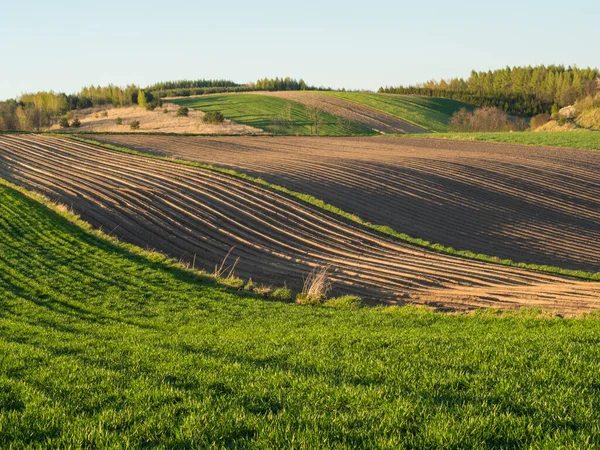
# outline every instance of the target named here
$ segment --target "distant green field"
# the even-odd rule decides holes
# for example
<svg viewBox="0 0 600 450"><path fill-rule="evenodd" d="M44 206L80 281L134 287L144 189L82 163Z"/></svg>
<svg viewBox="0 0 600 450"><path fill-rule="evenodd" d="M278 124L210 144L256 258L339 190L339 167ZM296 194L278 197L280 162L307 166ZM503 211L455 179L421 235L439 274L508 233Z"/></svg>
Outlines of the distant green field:
<svg viewBox="0 0 600 450"><path fill-rule="evenodd" d="M587 448L600 446L600 370L600 321L596 318L577 319L541 318L532 313L449 315L411 308L372 308L344 310L271 301L228 290L163 258L111 240L83 225L75 225L69 213L57 213L0 182L0 448L488 448Z"/></svg>
<svg viewBox="0 0 600 450"><path fill-rule="evenodd" d="M345 92L339 92L319 91L320 94L333 96L355 102L363 105L395 116L426 129L436 132L444 132L448 131L448 122L451 116L461 108L473 109L473 107L464 103L450 99L388 94Z"/></svg>
<svg viewBox="0 0 600 450"><path fill-rule="evenodd" d="M275 97L251 94L224 94L222 95L210 95L172 100L174 103L203 111L221 111L225 117L239 123L262 129L270 133L288 135L311 135L311 123L304 106L298 103ZM323 122L318 135L329 136L352 135L373 135L377 133L366 127L354 122L343 125L340 119L328 113L322 112ZM285 111L287 104L291 105L291 122L282 124L280 118L287 115Z"/></svg>
<svg viewBox="0 0 600 450"><path fill-rule="evenodd" d="M600 132L594 131L579 131L575 132L505 132L483 133L452 133L436 134L432 136L424 135L398 135L399 137L438 138L457 140L481 141L507 143L541 146L552 146L600 150Z"/></svg>

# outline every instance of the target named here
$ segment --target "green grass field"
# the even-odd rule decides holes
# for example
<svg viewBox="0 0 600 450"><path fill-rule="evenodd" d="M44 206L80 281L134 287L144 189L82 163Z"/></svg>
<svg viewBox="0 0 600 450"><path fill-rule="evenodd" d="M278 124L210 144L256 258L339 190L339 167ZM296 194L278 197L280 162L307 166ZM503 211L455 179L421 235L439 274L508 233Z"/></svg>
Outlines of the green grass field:
<svg viewBox="0 0 600 450"><path fill-rule="evenodd" d="M183 98L172 100L173 103L207 112L212 111L221 111L226 118L239 123L255 127L274 134L289 135L311 135L311 122L303 105L283 99L268 96L251 94L223 94L221 95L210 95L188 98ZM343 125L340 119L328 113L323 112L319 135L326 136L357 135L374 135L378 133L366 127L353 122ZM285 109L287 104L291 105L291 123L282 124L279 118L286 115Z"/></svg>
<svg viewBox="0 0 600 450"><path fill-rule="evenodd" d="M344 310L271 301L228 290L163 258L114 241L73 220L73 215L56 211L0 182L0 448L482 448L486 447L589 448L600 446L600 320L592 317L580 319L542 318L533 313L449 315L413 308L371 308Z"/></svg>
<svg viewBox="0 0 600 450"><path fill-rule="evenodd" d="M600 150L600 132L592 131L579 131L577 132L505 132L483 133L447 133L430 136L422 134L414 135L398 135L399 137L438 138L457 140L482 141L519 144L539 146L552 146L596 150Z"/></svg>
<svg viewBox="0 0 600 450"><path fill-rule="evenodd" d="M462 108L472 109L473 107L464 103L450 99L386 94L347 92L339 92L319 91L318 94L333 96L355 102L363 105L395 116L426 129L436 132L444 132L448 131L448 122L451 116L458 110Z"/></svg>

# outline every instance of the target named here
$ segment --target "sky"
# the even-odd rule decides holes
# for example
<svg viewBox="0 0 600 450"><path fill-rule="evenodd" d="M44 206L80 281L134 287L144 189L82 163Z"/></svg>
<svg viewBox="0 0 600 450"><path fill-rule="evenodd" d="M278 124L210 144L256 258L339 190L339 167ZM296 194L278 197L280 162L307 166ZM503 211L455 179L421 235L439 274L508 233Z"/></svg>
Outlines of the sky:
<svg viewBox="0 0 600 450"><path fill-rule="evenodd" d="M265 77L285 77L302 78L311 85L351 89L376 89L380 86L408 85L433 79L468 76L472 69L483 70L520 65L557 64L600 67L597 32L600 21L600 4L599 0L558 1L554 0L456 1L311 1L294 2L272 1L179 1L39 1L7 2L0 0L0 99L16 97L23 93L44 90L72 93L87 85L126 84L148 85L154 82L179 79L222 78L244 83Z"/></svg>

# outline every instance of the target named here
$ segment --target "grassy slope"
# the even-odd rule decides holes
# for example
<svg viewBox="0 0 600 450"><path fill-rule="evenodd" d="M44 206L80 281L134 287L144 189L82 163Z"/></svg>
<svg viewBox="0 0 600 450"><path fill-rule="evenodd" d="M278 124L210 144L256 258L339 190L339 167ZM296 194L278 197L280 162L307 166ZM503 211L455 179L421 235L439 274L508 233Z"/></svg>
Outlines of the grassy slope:
<svg viewBox="0 0 600 450"><path fill-rule="evenodd" d="M121 245L79 226L7 186L0 183L0 448L48 447L59 448L203 448L207 447L282 448L414 448L516 446L554 447L569 444L576 448L600 445L600 371L600 322L594 318L574 320L539 318L531 314L455 316L408 308L339 310L265 301L228 291L171 264L162 257Z"/></svg>
<svg viewBox="0 0 600 450"><path fill-rule="evenodd" d="M320 94L333 96L355 102L371 108L376 109L395 116L426 129L437 132L443 132L448 131L448 122L453 113L462 107L469 108L473 107L461 102L449 99L387 94L344 92L325 92L321 91Z"/></svg>
<svg viewBox="0 0 600 450"><path fill-rule="evenodd" d="M484 141L542 146L553 146L596 150L600 150L600 132L589 131L579 131L577 132L505 132L483 133L451 133L437 134L433 136L421 135L410 135L412 137L429 137L460 140ZM408 135L398 135L402 137L410 136Z"/></svg>
<svg viewBox="0 0 600 450"><path fill-rule="evenodd" d="M204 111L221 111L225 117L239 123L249 125L275 134L304 135L311 135L310 121L303 105L283 99L255 94L224 94L222 95L210 95L172 100L173 103ZM323 113L323 123L319 135L330 136L345 135L349 134L340 125L338 118L328 113ZM279 125L275 123L280 117L287 102L292 104L292 124L288 126ZM363 135L373 135L377 133L364 126L354 123L352 127L352 134Z"/></svg>

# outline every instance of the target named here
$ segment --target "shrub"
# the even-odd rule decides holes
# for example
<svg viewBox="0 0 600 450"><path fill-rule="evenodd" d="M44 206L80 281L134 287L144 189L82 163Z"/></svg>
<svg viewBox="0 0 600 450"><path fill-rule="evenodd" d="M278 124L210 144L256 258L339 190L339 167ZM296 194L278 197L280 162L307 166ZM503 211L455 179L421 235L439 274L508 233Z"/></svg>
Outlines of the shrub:
<svg viewBox="0 0 600 450"><path fill-rule="evenodd" d="M167 114L169 111L167 110L169 109L165 107L163 110L163 113Z"/></svg>
<svg viewBox="0 0 600 450"><path fill-rule="evenodd" d="M71 124L72 127L79 128L81 126L81 122L76 116L75 118Z"/></svg>
<svg viewBox="0 0 600 450"><path fill-rule="evenodd" d="M577 124L582 127L594 130L600 130L600 107L592 108L585 111L577 118Z"/></svg>
<svg viewBox="0 0 600 450"><path fill-rule="evenodd" d="M135 130L141 129L140 128L140 122L138 120L134 120L129 123L130 127L130 129Z"/></svg>
<svg viewBox="0 0 600 450"><path fill-rule="evenodd" d="M534 130L544 125L550 121L552 117L548 114L540 114L535 116L530 120L530 127L533 131Z"/></svg>
<svg viewBox="0 0 600 450"><path fill-rule="evenodd" d="M70 126L69 121L67 117L62 117L59 122L61 128L67 128Z"/></svg>
<svg viewBox="0 0 600 450"><path fill-rule="evenodd" d="M325 306L332 307L337 309L341 309L352 310L359 309L365 306L361 298L357 296L349 295L339 297L330 299L325 302Z"/></svg>
<svg viewBox="0 0 600 450"><path fill-rule="evenodd" d="M225 119L223 115L220 111L210 111L205 114L202 120L206 123L217 124L222 123Z"/></svg>
<svg viewBox="0 0 600 450"><path fill-rule="evenodd" d="M108 112L105 110L104 109L101 113L101 117L108 117Z"/></svg>
<svg viewBox="0 0 600 450"><path fill-rule="evenodd" d="M123 121L121 117L117 117L115 120L115 124L118 125L122 125Z"/></svg>
<svg viewBox="0 0 600 450"><path fill-rule="evenodd" d="M524 131L527 127L527 123L522 119L510 117L507 113L497 108L489 107L483 107L470 112L463 108L458 111L451 117L449 125L451 131L466 132L487 132L510 131Z"/></svg>
<svg viewBox="0 0 600 450"><path fill-rule="evenodd" d="M284 300L289 300L292 298L292 294L291 290L286 287L282 287L274 290L270 293L270 297L274 299L281 300L286 301Z"/></svg>
<svg viewBox="0 0 600 450"><path fill-rule="evenodd" d="M148 105L147 103L146 110L151 111L155 110L155 109L157 105L154 103L149 103Z"/></svg>
<svg viewBox="0 0 600 450"><path fill-rule="evenodd" d="M181 117L183 116L187 117L189 113L189 109L186 107L180 107L177 111L176 115L177 117Z"/></svg>

